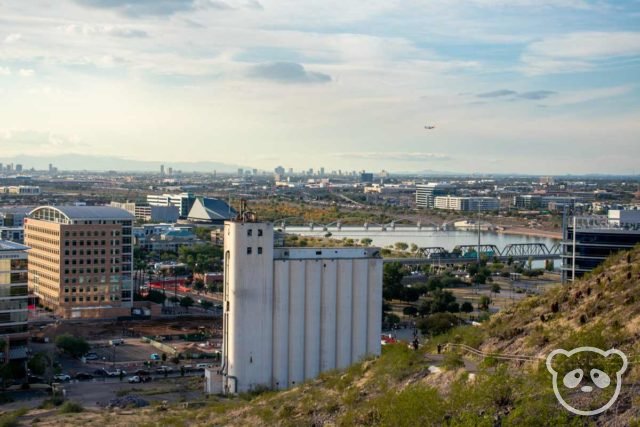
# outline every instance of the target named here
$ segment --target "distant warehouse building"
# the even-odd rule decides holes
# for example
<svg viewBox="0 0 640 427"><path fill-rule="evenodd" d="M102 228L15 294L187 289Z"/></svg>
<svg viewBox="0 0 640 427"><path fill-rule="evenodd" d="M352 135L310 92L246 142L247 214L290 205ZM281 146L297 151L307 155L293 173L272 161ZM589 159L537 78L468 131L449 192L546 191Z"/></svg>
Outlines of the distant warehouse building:
<svg viewBox="0 0 640 427"><path fill-rule="evenodd" d="M176 222L180 216L178 207L173 205L161 206L147 204L143 204L131 202L119 203L121 202L111 202L111 206L126 210L135 216L136 219L147 222Z"/></svg>
<svg viewBox="0 0 640 427"><path fill-rule="evenodd" d="M574 207L576 203L583 200L574 196L559 196L534 194L532 195L520 195L514 196L512 204L516 209L528 210L541 209L547 209L555 211L562 211L565 207L569 209Z"/></svg>
<svg viewBox="0 0 640 427"><path fill-rule="evenodd" d="M22 196L37 196L41 194L41 189L37 186L5 186L0 188L0 194L4 194Z"/></svg>
<svg viewBox="0 0 640 427"><path fill-rule="evenodd" d="M435 196L434 207L438 209L471 212L486 211L498 211L500 208L500 199L492 197L470 197L448 196Z"/></svg>
<svg viewBox="0 0 640 427"><path fill-rule="evenodd" d="M377 248L274 248L274 232L272 223L234 221L225 223L224 256L223 351L221 372L222 382L208 371L206 386L208 392L240 393L262 388L283 389L297 385L316 377L322 372L337 369L343 369L369 355L379 355L381 348L382 286L382 259Z"/></svg>
<svg viewBox="0 0 640 427"><path fill-rule="evenodd" d="M563 281L572 280L580 277L596 268L609 256L621 250L629 250L640 242L640 210L610 210L607 216L588 216L571 218L568 222L564 232L563 244L562 267Z"/></svg>
<svg viewBox="0 0 640 427"><path fill-rule="evenodd" d="M133 261L132 234L133 215L123 209L107 206L43 206L34 209L25 220L25 243L31 248L28 255L29 289L38 297L41 304L66 318L85 318L114 317L129 315L133 300L132 289L132 265Z"/></svg>

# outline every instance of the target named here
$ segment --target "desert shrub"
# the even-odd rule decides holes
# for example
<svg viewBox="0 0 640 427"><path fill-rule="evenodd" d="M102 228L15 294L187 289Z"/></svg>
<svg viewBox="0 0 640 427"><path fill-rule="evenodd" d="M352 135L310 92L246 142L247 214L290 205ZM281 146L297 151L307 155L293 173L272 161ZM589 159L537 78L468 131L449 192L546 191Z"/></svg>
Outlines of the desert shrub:
<svg viewBox="0 0 640 427"><path fill-rule="evenodd" d="M58 412L61 414L63 414L78 413L83 412L84 408L78 403L70 401L68 401L61 405Z"/></svg>

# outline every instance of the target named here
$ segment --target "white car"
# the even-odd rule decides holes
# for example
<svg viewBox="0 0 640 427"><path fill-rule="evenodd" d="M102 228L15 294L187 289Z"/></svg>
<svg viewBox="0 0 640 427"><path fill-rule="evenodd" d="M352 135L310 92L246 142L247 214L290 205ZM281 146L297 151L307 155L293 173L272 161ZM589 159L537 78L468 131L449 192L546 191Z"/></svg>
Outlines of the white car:
<svg viewBox="0 0 640 427"><path fill-rule="evenodd" d="M117 377L121 375L126 375L127 373L126 371L118 369L115 369L117 370L107 372L107 375L111 377Z"/></svg>
<svg viewBox="0 0 640 427"><path fill-rule="evenodd" d="M142 382L140 377L138 376L131 376L133 377L129 377L128 380L129 383L138 383Z"/></svg>
<svg viewBox="0 0 640 427"><path fill-rule="evenodd" d="M71 379L71 377L67 374L56 374L55 376L54 374L54 379L58 381L63 381L63 382L72 380Z"/></svg>

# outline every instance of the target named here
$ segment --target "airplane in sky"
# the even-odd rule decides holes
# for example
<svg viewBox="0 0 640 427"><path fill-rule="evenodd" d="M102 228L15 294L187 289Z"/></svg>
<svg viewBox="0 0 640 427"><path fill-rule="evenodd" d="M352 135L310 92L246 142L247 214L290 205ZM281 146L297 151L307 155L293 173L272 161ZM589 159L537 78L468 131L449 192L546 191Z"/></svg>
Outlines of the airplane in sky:
<svg viewBox="0 0 640 427"><path fill-rule="evenodd" d="M435 128L435 126L433 125L425 125L424 128L428 130L431 130Z"/></svg>

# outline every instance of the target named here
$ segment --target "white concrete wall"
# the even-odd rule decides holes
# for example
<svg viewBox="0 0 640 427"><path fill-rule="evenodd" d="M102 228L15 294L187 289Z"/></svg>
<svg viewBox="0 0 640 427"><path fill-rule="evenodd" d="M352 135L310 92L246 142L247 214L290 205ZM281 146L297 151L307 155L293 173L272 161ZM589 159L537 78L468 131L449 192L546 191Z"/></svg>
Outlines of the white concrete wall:
<svg viewBox="0 0 640 427"><path fill-rule="evenodd" d="M272 387L275 389L283 389L288 387L289 336L289 263L284 261L275 261L274 266L274 300L273 323L273 372Z"/></svg>
<svg viewBox="0 0 640 427"><path fill-rule="evenodd" d="M225 321L223 334L226 341L224 359L226 376L222 378L227 392L243 392L262 386L270 387L272 380L273 356L273 252L273 228L271 224L259 223L227 222L225 226L225 239L224 250L230 254L228 265L225 265L228 285L225 295L224 314ZM249 247L252 253L246 253Z"/></svg>
<svg viewBox="0 0 640 427"><path fill-rule="evenodd" d="M305 318L305 260L296 260L289 263L290 270L289 293L289 323L288 327L289 333L289 369L288 374L289 386L296 386L304 381L305 328L304 322Z"/></svg>
<svg viewBox="0 0 640 427"><path fill-rule="evenodd" d="M351 360L355 361L359 360L365 356L367 352L367 322L368 318L367 314L368 304L367 292L368 280L368 267L366 259L353 260L352 289L352 315Z"/></svg>
<svg viewBox="0 0 640 427"><path fill-rule="evenodd" d="M336 330L336 368L343 369L349 366L352 362L351 348L352 342L352 329L351 325L352 309L352 299L353 291L352 287L353 273L353 260L339 260L338 263L336 318L337 325Z"/></svg>
<svg viewBox="0 0 640 427"><path fill-rule="evenodd" d="M323 263L322 282L321 297L321 321L320 362L320 368L321 372L336 369L336 338L337 278L337 267L338 261L334 260L325 260Z"/></svg>
<svg viewBox="0 0 640 427"><path fill-rule="evenodd" d="M314 378L320 373L320 344L321 340L320 333L321 311L322 264L320 260L309 260L305 262L306 268L305 274L306 278L305 295L305 316L304 320L305 330L304 374L306 379Z"/></svg>

